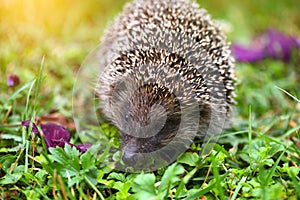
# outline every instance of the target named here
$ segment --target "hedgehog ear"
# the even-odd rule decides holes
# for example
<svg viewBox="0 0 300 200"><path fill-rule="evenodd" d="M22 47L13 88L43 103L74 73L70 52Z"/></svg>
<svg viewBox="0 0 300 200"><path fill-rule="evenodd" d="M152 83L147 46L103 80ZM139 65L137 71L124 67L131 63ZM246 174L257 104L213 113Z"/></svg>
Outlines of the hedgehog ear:
<svg viewBox="0 0 300 200"><path fill-rule="evenodd" d="M114 87L113 91L111 95L111 102L112 106L118 107L118 108L122 110L128 107L128 98L129 100L131 90L133 90L128 87L128 81L123 79L116 82L116 83Z"/></svg>
<svg viewBox="0 0 300 200"><path fill-rule="evenodd" d="M118 80L116 83L112 93L112 96L116 96L116 99L119 101L125 101L129 99L135 93L138 88L138 86L135 79L129 74L130 75L123 76L122 79ZM112 99L114 99L113 97Z"/></svg>
<svg viewBox="0 0 300 200"><path fill-rule="evenodd" d="M122 91L126 91L127 90L126 81L122 79L120 80L115 84L114 93L118 94L124 92Z"/></svg>

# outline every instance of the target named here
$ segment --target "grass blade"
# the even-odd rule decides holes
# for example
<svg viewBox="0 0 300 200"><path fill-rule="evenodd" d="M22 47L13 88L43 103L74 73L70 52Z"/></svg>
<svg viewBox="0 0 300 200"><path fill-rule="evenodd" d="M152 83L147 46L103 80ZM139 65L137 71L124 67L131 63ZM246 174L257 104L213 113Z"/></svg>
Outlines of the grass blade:
<svg viewBox="0 0 300 200"><path fill-rule="evenodd" d="M251 109L251 105L249 105L249 111L248 126L248 132L249 148L249 152L250 164L252 161L252 116L251 111L252 113Z"/></svg>
<svg viewBox="0 0 300 200"><path fill-rule="evenodd" d="M33 81L28 82L22 86L22 87L17 90L9 97L7 101L10 101L16 99L19 94L23 91L27 89L28 87L32 87L31 85L35 83L32 83L36 81L35 80L31 80Z"/></svg>
<svg viewBox="0 0 300 200"><path fill-rule="evenodd" d="M39 74L37 79L37 83L36 87L34 101L33 110L35 113L36 107L36 105L38 98L41 86L42 80L43 68L45 60L45 56L43 56L40 66L39 70Z"/></svg>
<svg viewBox="0 0 300 200"><path fill-rule="evenodd" d="M246 181L247 177L248 176L243 176L239 183L238 184L232 196L231 200L237 199L236 198L238 194L238 193L242 187L242 184Z"/></svg>
<svg viewBox="0 0 300 200"><path fill-rule="evenodd" d="M300 103L300 100L285 90L277 86L275 86L275 87L286 94L293 99L299 103Z"/></svg>

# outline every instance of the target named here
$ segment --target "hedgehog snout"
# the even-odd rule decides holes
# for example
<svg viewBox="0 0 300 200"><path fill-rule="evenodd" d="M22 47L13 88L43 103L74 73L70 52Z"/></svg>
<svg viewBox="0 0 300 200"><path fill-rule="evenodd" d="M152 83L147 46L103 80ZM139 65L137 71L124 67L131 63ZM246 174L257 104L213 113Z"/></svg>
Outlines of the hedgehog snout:
<svg viewBox="0 0 300 200"><path fill-rule="evenodd" d="M147 153L151 149L149 145L154 144L153 137L147 138L142 138L134 137L131 135L126 134L122 134L122 160L123 160L125 164L132 164L138 162L138 161L141 157L143 153Z"/></svg>
<svg viewBox="0 0 300 200"><path fill-rule="evenodd" d="M138 149L136 145L132 144L130 144L126 145L123 149L123 151L122 160L127 164L128 164L132 163L136 161L136 154Z"/></svg>

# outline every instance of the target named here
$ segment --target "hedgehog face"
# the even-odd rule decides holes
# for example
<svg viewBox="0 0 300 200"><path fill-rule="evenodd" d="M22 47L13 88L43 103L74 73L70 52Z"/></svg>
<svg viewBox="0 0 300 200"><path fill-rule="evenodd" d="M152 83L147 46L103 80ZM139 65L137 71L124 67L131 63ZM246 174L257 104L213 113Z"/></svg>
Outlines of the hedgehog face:
<svg viewBox="0 0 300 200"><path fill-rule="evenodd" d="M139 156L140 156L144 153L149 153L157 151L169 144L169 143L173 138L176 134L180 123L180 116L176 117L177 113L169 116L165 115L161 116L162 115L153 115L150 120L145 123L143 122L135 122L134 120L135 116L129 116L127 125L128 127L126 132L121 131L121 136L123 156L122 158L125 163L137 162ZM156 111L160 111L159 109Z"/></svg>
<svg viewBox="0 0 300 200"><path fill-rule="evenodd" d="M176 134L180 121L180 115L178 111L177 113L174 104L168 104L165 102L170 102L170 98L172 95L162 95L162 89L159 94L152 86L147 85L140 88L130 99L126 109L122 109L121 118L117 118L123 122L116 123L120 131L123 154L123 161L126 163L131 163L137 160L141 154L153 152L159 150L168 144ZM148 90L144 90L146 86Z"/></svg>

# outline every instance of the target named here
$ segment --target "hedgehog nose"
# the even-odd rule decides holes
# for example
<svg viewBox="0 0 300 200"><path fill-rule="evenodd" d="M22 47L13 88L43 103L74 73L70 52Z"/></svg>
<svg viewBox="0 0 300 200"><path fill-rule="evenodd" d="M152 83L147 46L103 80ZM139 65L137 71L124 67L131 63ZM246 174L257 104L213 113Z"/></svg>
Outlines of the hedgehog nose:
<svg viewBox="0 0 300 200"><path fill-rule="evenodd" d="M136 163L136 154L131 152L124 152L122 157L122 161L123 160L125 164L129 164L131 165L135 163Z"/></svg>
<svg viewBox="0 0 300 200"><path fill-rule="evenodd" d="M137 153L136 155L137 148L134 146L125 146L124 151L123 149L123 153L122 160L123 160L125 164L134 164L136 161Z"/></svg>

